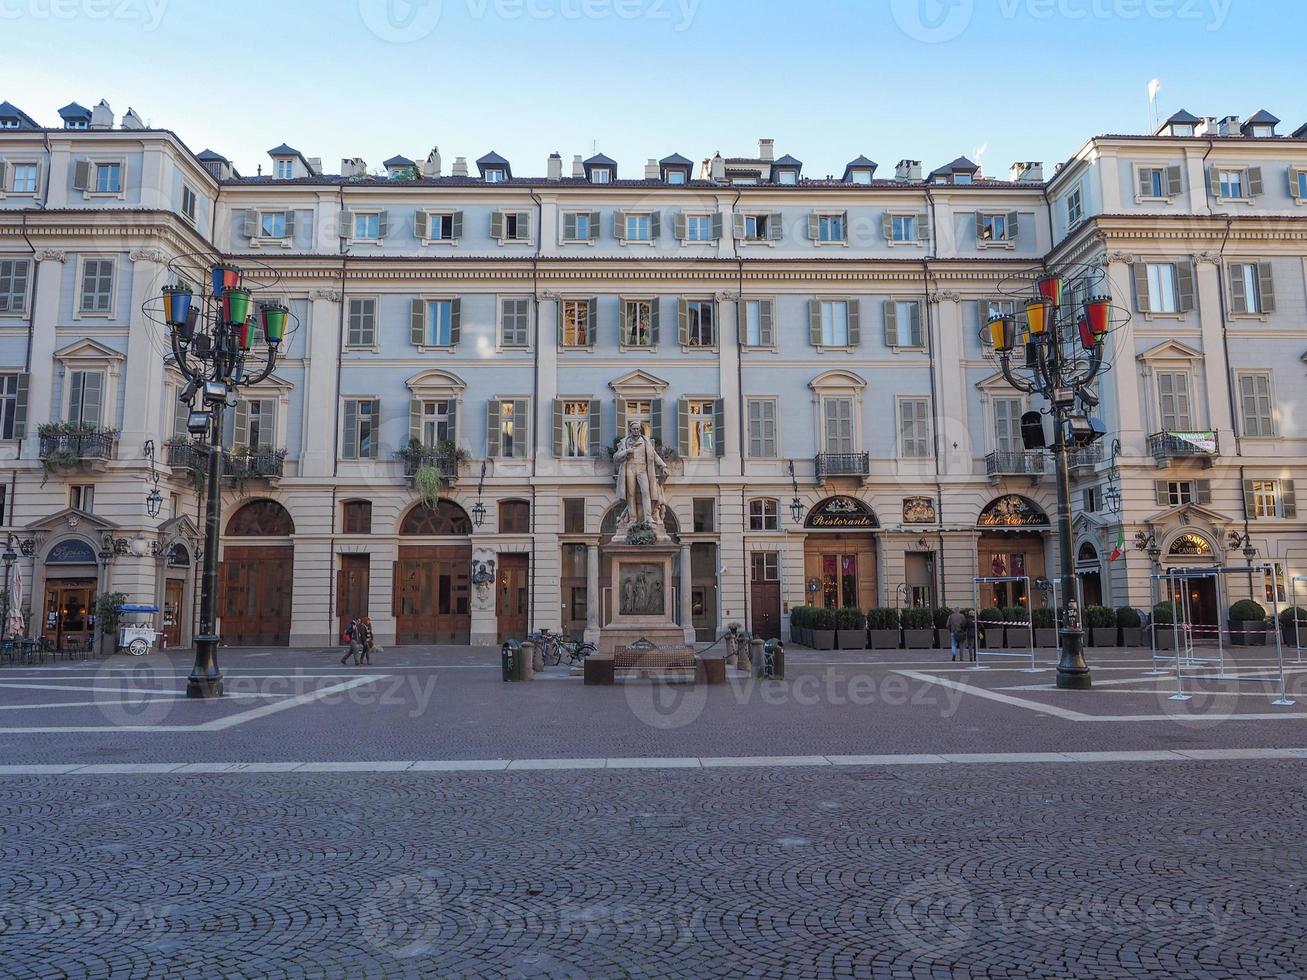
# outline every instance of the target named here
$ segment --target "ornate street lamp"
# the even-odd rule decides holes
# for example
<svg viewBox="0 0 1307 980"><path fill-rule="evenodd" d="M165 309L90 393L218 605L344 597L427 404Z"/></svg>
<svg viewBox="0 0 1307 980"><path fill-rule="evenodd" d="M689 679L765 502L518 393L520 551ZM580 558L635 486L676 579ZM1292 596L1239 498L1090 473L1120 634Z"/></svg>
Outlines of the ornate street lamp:
<svg viewBox="0 0 1307 980"><path fill-rule="evenodd" d="M160 480L155 464L155 445L153 440L147 440L143 448L143 453L150 464L150 475L153 485L146 498L147 512L151 518L156 518L160 513L162 506L162 496L158 488Z"/></svg>
<svg viewBox="0 0 1307 980"><path fill-rule="evenodd" d="M192 435L207 442L208 466L199 630L195 638L195 662L187 682L187 697L221 697L224 688L217 659L216 610L221 509L223 409L235 405L235 390L259 384L272 373L287 330L290 310L278 304L264 304L255 312L254 291L273 284L253 282L242 268L224 262L205 266L203 257L184 256L168 264L175 282L162 290L162 311L151 301L143 312L168 326L173 359L187 382L180 399L190 407L187 428ZM259 351L254 344L255 322L262 319L266 348ZM152 500L157 489L146 501L154 517L163 500Z"/></svg>
<svg viewBox="0 0 1307 980"><path fill-rule="evenodd" d="M6 540L5 549L1 557L4 567L3 612L3 620L0 620L0 638L7 637L9 630L12 573L14 564L18 556L14 549L13 542L13 534L8 534Z"/></svg>
<svg viewBox="0 0 1307 980"><path fill-rule="evenodd" d="M1102 436L1101 423L1075 411L1077 403L1097 404L1088 390L1104 366L1104 346L1112 327L1126 324L1130 315L1094 291L1103 285L1106 271L1097 266L1080 266L1035 276L1032 291L1029 277L1015 277L1010 293L1024 313L991 315L986 326L1006 381L1019 392L1042 396L1054 421L1054 442L1050 448L1056 463L1061 598L1060 633L1061 652L1057 675L1058 689L1089 689L1092 680L1083 655L1084 636L1076 596L1070 481L1069 452L1086 447ZM1011 352L1021 342L1026 352L1024 368L1019 369L1012 363ZM1044 448L1041 436L1036 444L1027 443L1026 449Z"/></svg>
<svg viewBox="0 0 1307 980"><path fill-rule="evenodd" d="M477 528L483 527L486 515L486 509L482 501L482 495L485 477L487 469L487 464L485 460L482 461L477 493L477 499L472 508L472 516L474 524Z"/></svg>
<svg viewBox="0 0 1307 980"><path fill-rule="evenodd" d="M790 510L793 523L797 525L801 523L804 515L804 507L799 495L799 492L793 459L788 462L788 470L791 477L793 490L794 495L790 503Z"/></svg>

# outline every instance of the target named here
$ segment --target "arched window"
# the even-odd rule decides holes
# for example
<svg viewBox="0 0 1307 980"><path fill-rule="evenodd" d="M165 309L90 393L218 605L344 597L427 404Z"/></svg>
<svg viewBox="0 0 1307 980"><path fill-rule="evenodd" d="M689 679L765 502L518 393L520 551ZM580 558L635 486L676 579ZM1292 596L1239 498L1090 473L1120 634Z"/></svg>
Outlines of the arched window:
<svg viewBox="0 0 1307 980"><path fill-rule="evenodd" d="M530 506L527 501L519 500L506 500L499 503L499 533L528 533L530 529Z"/></svg>
<svg viewBox="0 0 1307 980"><path fill-rule="evenodd" d="M234 537L288 537L295 533L294 524L289 514L282 505L272 500L255 500L244 505L233 514L227 526L227 535Z"/></svg>
<svg viewBox="0 0 1307 980"><path fill-rule="evenodd" d="M404 536L465 536L471 534L471 522L465 511L452 501L441 499L434 510L422 504L415 506L405 517L401 525L400 534Z"/></svg>
<svg viewBox="0 0 1307 980"><path fill-rule="evenodd" d="M1083 542L1079 549L1077 557L1078 562L1088 564L1098 563L1098 555L1096 550L1090 542Z"/></svg>

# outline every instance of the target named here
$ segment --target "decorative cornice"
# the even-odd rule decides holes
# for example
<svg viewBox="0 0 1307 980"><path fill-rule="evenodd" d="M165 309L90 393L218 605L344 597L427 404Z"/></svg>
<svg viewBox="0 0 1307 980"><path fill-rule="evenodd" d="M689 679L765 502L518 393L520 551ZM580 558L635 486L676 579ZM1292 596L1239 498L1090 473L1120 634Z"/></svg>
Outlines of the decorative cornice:
<svg viewBox="0 0 1307 980"><path fill-rule="evenodd" d="M1105 258L1109 263L1116 262L1128 264L1132 264L1136 262L1138 257L1132 252L1121 250L1111 250L1106 253Z"/></svg>
<svg viewBox="0 0 1307 980"><path fill-rule="evenodd" d="M161 249L154 247L147 247L133 250L129 254L130 259L135 262L141 261L164 262L167 260L165 254Z"/></svg>
<svg viewBox="0 0 1307 980"><path fill-rule="evenodd" d="M308 298L311 300L322 300L334 303L339 303L342 299L342 295L340 290L328 288L316 288L308 290Z"/></svg>
<svg viewBox="0 0 1307 980"><path fill-rule="evenodd" d="M44 248L35 250L35 258L37 262L52 261L64 263L67 257L67 253L64 249Z"/></svg>
<svg viewBox="0 0 1307 980"><path fill-rule="evenodd" d="M963 297L956 290L939 289L929 294L928 301L932 304L938 304L945 301L952 302L961 302Z"/></svg>
<svg viewBox="0 0 1307 980"><path fill-rule="evenodd" d="M1219 267L1222 263L1222 258L1220 253L1216 251L1206 250L1195 253L1194 257L1195 262L1199 264L1208 264Z"/></svg>
<svg viewBox="0 0 1307 980"><path fill-rule="evenodd" d="M725 302L734 301L740 298L740 294L738 290L720 290L715 293L715 299L720 302Z"/></svg>

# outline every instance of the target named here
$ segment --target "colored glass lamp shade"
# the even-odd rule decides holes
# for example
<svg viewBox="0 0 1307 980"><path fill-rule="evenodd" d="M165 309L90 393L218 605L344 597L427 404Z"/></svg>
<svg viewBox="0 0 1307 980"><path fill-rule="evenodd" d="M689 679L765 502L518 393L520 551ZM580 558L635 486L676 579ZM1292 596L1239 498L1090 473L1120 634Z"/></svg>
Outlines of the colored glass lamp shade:
<svg viewBox="0 0 1307 980"><path fill-rule="evenodd" d="M1078 323L1078 330L1081 343L1083 348L1087 351L1092 351L1100 339L1095 336L1087 319L1082 317Z"/></svg>
<svg viewBox="0 0 1307 980"><path fill-rule="evenodd" d="M237 341L240 349L247 352L251 347L255 328L254 318L251 316L244 321L236 325L235 329Z"/></svg>
<svg viewBox="0 0 1307 980"><path fill-rule="evenodd" d="M1028 325L1031 335L1040 336L1046 332L1053 315L1053 303L1045 297L1029 301L1025 307Z"/></svg>
<svg viewBox="0 0 1307 980"><path fill-rule="evenodd" d="M223 312L225 322L235 325L243 324L249 319L251 299L251 295L249 291L241 289L229 289L222 295Z"/></svg>
<svg viewBox="0 0 1307 980"><path fill-rule="evenodd" d="M1089 328L1095 337L1101 339L1110 331L1111 300L1108 296L1092 297L1086 304L1085 313Z"/></svg>
<svg viewBox="0 0 1307 980"><path fill-rule="evenodd" d="M1061 276L1043 276L1036 281L1036 287L1040 297L1049 301L1055 305L1061 305L1064 281Z"/></svg>
<svg viewBox="0 0 1307 980"><path fill-rule="evenodd" d="M262 311L265 335L266 340L269 346L276 346L284 339L289 313L287 308L278 304L264 306Z"/></svg>
<svg viewBox="0 0 1307 980"><path fill-rule="evenodd" d="M165 322L172 328L176 330L186 325L190 311L193 294L188 288L180 286L164 286L163 291L163 302Z"/></svg>
<svg viewBox="0 0 1307 980"><path fill-rule="evenodd" d="M1002 353L1010 351L1016 342L1016 325L1015 318L999 315L989 318L988 326L992 343L995 350Z"/></svg>
<svg viewBox="0 0 1307 980"><path fill-rule="evenodd" d="M222 298L228 289L234 289L240 285L242 274L240 268L228 264L222 263L212 266L212 274L213 294L215 298Z"/></svg>

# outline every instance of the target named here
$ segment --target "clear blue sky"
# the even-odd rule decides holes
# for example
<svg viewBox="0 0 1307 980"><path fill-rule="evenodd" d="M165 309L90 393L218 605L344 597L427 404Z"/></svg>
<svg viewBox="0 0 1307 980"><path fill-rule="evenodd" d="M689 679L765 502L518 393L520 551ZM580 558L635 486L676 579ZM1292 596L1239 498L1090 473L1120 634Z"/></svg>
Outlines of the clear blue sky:
<svg viewBox="0 0 1307 980"><path fill-rule="evenodd" d="M362 156L373 169L396 152L418 159L438 144L448 167L457 154L473 160L492 148L511 159L517 176L543 175L548 152L590 155L595 144L622 165L622 176L638 176L645 159L678 151L697 161L719 149L726 155L751 155L759 136L775 137L778 152L799 156L809 177L835 172L860 152L880 163L882 177L902 158L923 159L928 169L987 146L982 163L997 177L1015 160L1062 161L1093 133L1143 131L1148 127L1147 82L1160 77L1162 117L1182 106L1199 115L1247 115L1264 106L1283 119L1286 133L1307 122L1302 47L1307 11L1301 0L503 0L0 0L0 34L7 42L0 70L0 95L51 126L61 105L107 99L120 116L130 104L149 124L173 129L196 151L208 146L230 157L245 175L268 163L266 150L284 141L336 169L342 156Z"/></svg>

